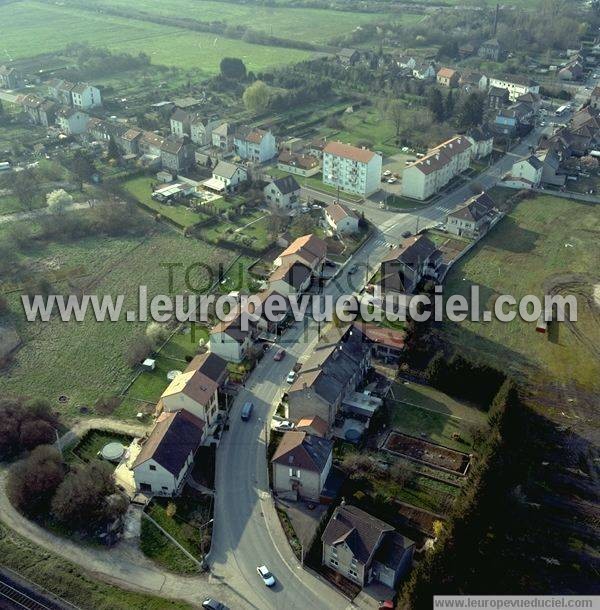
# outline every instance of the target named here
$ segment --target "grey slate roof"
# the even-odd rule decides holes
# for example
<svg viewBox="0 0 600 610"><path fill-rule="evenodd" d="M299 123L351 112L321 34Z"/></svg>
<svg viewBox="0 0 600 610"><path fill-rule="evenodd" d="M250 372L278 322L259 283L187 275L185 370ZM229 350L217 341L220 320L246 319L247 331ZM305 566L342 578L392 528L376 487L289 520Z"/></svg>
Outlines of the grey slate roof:
<svg viewBox="0 0 600 610"><path fill-rule="evenodd" d="M300 186L296 180L293 176L289 175L275 179L272 184L280 191L282 195L286 195L294 192L300 189Z"/></svg>
<svg viewBox="0 0 600 610"><path fill-rule="evenodd" d="M345 542L351 550L355 558L363 564L367 563L375 551L382 534L394 532L394 528L383 521L356 507L348 505L340 505L335 510L322 535L322 541L331 547Z"/></svg>
<svg viewBox="0 0 600 610"><path fill-rule="evenodd" d="M219 162L213 171L213 174L227 179L231 179L234 175L238 169L238 165L225 161L219 161Z"/></svg>

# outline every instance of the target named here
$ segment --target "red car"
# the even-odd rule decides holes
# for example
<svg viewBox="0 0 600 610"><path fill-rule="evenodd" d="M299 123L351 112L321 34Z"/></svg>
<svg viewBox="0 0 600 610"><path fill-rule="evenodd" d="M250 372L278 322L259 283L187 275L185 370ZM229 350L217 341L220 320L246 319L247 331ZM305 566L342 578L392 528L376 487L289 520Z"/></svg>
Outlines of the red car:
<svg viewBox="0 0 600 610"><path fill-rule="evenodd" d="M282 348L277 351L273 358L276 361L281 361L284 357L286 353L284 349Z"/></svg>

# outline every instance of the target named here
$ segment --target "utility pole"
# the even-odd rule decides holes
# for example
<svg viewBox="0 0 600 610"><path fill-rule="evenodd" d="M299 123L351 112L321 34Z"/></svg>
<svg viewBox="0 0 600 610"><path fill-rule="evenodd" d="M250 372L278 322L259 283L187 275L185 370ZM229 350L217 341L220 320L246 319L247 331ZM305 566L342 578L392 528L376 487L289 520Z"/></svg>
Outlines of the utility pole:
<svg viewBox="0 0 600 610"><path fill-rule="evenodd" d="M63 453L58 430L55 427L56 443L57 447L60 453L61 459L62 461L63 459Z"/></svg>

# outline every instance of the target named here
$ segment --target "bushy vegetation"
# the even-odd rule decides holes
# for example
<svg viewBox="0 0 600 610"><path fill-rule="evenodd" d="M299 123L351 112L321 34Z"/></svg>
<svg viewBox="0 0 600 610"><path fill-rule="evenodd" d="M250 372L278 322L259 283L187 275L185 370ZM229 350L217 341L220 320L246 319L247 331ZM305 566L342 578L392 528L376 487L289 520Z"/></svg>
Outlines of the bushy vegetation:
<svg viewBox="0 0 600 610"><path fill-rule="evenodd" d="M51 443L55 438L58 421L57 417L52 411L48 402L44 400L28 400L3 398L0 402L0 461L11 459L27 450L31 450L40 445Z"/></svg>

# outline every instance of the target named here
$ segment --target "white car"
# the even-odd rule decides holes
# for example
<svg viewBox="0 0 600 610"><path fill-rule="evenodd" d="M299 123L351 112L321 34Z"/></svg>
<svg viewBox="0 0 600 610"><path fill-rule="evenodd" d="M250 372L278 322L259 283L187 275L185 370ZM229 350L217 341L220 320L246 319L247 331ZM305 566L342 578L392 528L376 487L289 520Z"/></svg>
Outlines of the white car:
<svg viewBox="0 0 600 610"><path fill-rule="evenodd" d="M296 427L294 423L287 420L284 420L279 422L275 424L275 429L279 431L287 431L292 430Z"/></svg>
<svg viewBox="0 0 600 610"><path fill-rule="evenodd" d="M387 176L386 177L391 175L393 173L389 170L385 170L383 173L383 176Z"/></svg>
<svg viewBox="0 0 600 610"><path fill-rule="evenodd" d="M393 184L395 183L397 179L394 177L392 177L387 180L388 185L389 184Z"/></svg>
<svg viewBox="0 0 600 610"><path fill-rule="evenodd" d="M296 372L292 370L293 371L290 371L286 379L287 384L288 383L291 384L295 381L296 377Z"/></svg>
<svg viewBox="0 0 600 610"><path fill-rule="evenodd" d="M275 585L275 579L273 575L269 572L268 568L264 565L257 567L257 572L263 581L266 586L271 587Z"/></svg>

